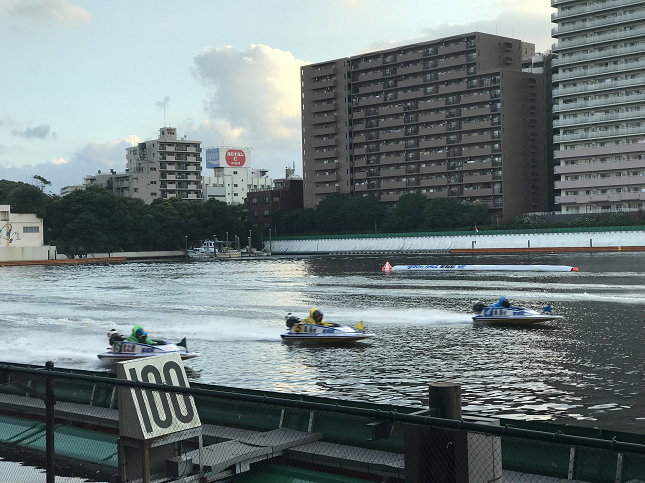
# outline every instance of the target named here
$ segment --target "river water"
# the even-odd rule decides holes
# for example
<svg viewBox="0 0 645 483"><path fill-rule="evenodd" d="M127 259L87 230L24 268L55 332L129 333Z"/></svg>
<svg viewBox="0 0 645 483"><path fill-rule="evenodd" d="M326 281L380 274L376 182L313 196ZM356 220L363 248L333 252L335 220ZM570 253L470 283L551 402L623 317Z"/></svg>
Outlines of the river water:
<svg viewBox="0 0 645 483"><path fill-rule="evenodd" d="M106 332L113 327L128 335L134 325L142 324L152 336L177 341L186 335L190 348L202 352L202 356L186 363L194 381L237 387L315 395L419 407L427 403L427 387L430 382L449 381L462 383L464 411L517 419L551 421L645 433L645 400L643 393L645 358L645 254L636 253L568 254L485 256L416 255L277 258L246 260L135 263L103 266L28 266L0 268L0 361L40 364L52 359L57 366L91 370L110 370L95 357L107 348ZM286 344L280 340L287 312L304 317L313 305L324 311L325 320L353 325L362 320L376 338L347 347ZM473 325L471 307L476 299L491 303L504 294L512 303L540 309L547 304L566 319L531 329ZM466 272L460 273L382 273L381 268L387 259L392 264L515 264L546 264L578 266L579 273Z"/></svg>

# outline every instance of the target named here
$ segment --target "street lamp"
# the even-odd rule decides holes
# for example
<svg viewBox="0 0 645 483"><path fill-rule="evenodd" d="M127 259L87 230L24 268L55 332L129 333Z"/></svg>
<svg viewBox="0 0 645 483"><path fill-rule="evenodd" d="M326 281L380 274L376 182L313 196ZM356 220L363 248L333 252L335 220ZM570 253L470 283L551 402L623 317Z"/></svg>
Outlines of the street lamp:
<svg viewBox="0 0 645 483"><path fill-rule="evenodd" d="M187 234L185 237L185 256L187 259Z"/></svg>

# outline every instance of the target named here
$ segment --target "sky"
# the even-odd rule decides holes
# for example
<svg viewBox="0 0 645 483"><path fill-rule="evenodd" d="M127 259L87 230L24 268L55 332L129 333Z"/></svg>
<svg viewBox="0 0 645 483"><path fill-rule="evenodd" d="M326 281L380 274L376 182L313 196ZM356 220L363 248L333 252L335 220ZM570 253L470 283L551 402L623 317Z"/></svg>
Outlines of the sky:
<svg viewBox="0 0 645 483"><path fill-rule="evenodd" d="M296 173L302 175L299 68L303 65L474 31L518 38L536 44L536 52L551 49L550 0L361 0L188 0L181 2L161 0L0 0L0 121L0 179L30 182L35 174L52 182L44 191L57 194L64 185L81 184L84 176L107 170L125 171L126 148L144 140L156 139L163 125L177 127L179 136L201 141L203 148L214 146L252 147L252 167L268 169L270 178L279 178L295 163ZM212 170L204 170L203 175L212 175Z"/></svg>

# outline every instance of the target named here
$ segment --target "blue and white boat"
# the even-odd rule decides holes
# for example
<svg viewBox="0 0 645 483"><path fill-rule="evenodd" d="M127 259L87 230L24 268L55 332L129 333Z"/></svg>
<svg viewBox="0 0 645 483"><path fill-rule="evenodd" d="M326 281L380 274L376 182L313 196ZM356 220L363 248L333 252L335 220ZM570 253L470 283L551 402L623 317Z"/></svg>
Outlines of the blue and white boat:
<svg viewBox="0 0 645 483"><path fill-rule="evenodd" d="M474 304L473 309L477 315L472 317L473 321L490 324L515 324L519 325L532 324L564 319L562 316L552 314L550 306L545 306L541 313L533 309L517 306L512 306L505 297L501 297L496 303L488 306L479 301Z"/></svg>
<svg viewBox="0 0 645 483"><path fill-rule="evenodd" d="M174 344L161 340L157 340L157 345L151 345L127 341L122 335L113 330L108 332L108 339L111 345L108 351L96 356L101 360L118 362L122 361L146 358L161 355L174 354L178 354L182 360L187 360L199 356L199 352L188 351L185 337L181 342Z"/></svg>
<svg viewBox="0 0 645 483"><path fill-rule="evenodd" d="M354 327L338 324L321 325L305 323L296 317L289 314L286 318L286 324L289 330L285 333L281 334L283 341L294 342L337 343L349 343L367 339L374 337L374 334L365 332L362 321Z"/></svg>

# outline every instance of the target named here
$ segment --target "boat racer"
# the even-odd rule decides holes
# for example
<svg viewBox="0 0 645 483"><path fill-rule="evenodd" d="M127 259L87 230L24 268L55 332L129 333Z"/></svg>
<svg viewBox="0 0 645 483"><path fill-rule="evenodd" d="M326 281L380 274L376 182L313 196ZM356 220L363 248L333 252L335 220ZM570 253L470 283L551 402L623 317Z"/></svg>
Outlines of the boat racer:
<svg viewBox="0 0 645 483"><path fill-rule="evenodd" d="M142 326L135 326L132 330L132 334L125 340L131 342L136 342L144 344L152 345L156 345L157 341L151 339L147 336L147 332L145 330Z"/></svg>
<svg viewBox="0 0 645 483"><path fill-rule="evenodd" d="M491 307L496 307L507 308L511 307L511 305L509 301L506 297L502 296L497 302L491 305Z"/></svg>
<svg viewBox="0 0 645 483"><path fill-rule="evenodd" d="M309 313L309 317L305 318L302 322L308 324L312 324L324 326L330 326L333 324L328 323L323 320L323 314L320 310L316 308L312 308Z"/></svg>

